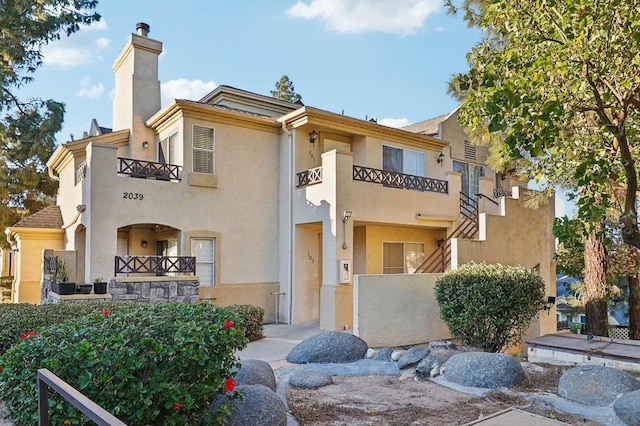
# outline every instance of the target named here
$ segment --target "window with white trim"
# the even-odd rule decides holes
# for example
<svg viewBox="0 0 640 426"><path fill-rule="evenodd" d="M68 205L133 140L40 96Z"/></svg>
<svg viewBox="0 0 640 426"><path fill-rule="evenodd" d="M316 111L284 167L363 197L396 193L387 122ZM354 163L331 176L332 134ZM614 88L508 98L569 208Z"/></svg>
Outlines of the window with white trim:
<svg viewBox="0 0 640 426"><path fill-rule="evenodd" d="M215 285L215 238L191 238L191 255L196 258L196 273L200 279L200 286L208 286L210 287Z"/></svg>
<svg viewBox="0 0 640 426"><path fill-rule="evenodd" d="M193 128L193 172L207 174L215 175L215 152L214 129L206 127L194 125Z"/></svg>
<svg viewBox="0 0 640 426"><path fill-rule="evenodd" d="M425 173L425 168L424 153L410 150L397 148L383 145L383 170L417 176L424 177Z"/></svg>
<svg viewBox="0 0 640 426"><path fill-rule="evenodd" d="M408 242L383 242L383 274L407 274L414 273L417 268L425 261L425 247L424 243Z"/></svg>
<svg viewBox="0 0 640 426"><path fill-rule="evenodd" d="M485 175L484 166L453 160L453 171L462 174L461 180L462 186L462 192L467 195L475 198L480 191L479 188L479 179Z"/></svg>

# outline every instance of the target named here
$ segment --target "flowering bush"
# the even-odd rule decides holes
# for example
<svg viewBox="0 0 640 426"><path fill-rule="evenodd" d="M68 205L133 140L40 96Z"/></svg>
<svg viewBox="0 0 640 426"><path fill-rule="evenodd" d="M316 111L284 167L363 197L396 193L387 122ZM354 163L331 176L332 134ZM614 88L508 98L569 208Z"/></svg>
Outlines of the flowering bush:
<svg viewBox="0 0 640 426"><path fill-rule="evenodd" d="M475 264L471 263L447 273L435 283L435 296L440 308L440 316L447 325L452 335L464 343L479 347L488 352L497 352L520 341L522 334L545 305L545 284L541 277L531 270L520 266L508 266L497 264Z"/></svg>
<svg viewBox="0 0 640 426"><path fill-rule="evenodd" d="M45 367L127 424L210 424L218 422L227 413L228 407L222 406L215 415L206 413L210 402L221 394L226 394L229 399L238 398L231 372L233 368L239 366L234 357L234 351L243 348L246 342L241 329L233 325L241 322L240 317L229 310L207 303L189 304L128 305L126 309L118 307L102 308L86 316L37 330L16 343L0 357L0 399L5 402L10 418L17 424L37 424L37 407L36 370ZM49 398L51 424L92 424L89 420L53 392Z"/></svg>

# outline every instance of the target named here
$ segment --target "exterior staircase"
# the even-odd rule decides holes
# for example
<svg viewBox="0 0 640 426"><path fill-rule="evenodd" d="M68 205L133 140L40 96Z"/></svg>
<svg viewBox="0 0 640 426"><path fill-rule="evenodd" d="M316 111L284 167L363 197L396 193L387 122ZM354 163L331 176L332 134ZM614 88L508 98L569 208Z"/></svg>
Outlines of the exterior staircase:
<svg viewBox="0 0 640 426"><path fill-rule="evenodd" d="M460 195L460 211L462 218L459 224L437 248L434 252L430 254L422 264L418 267L414 273L444 273L450 265L451 257L451 239L456 238L475 239L478 235L478 231L479 227L478 222L479 213L477 200L461 192Z"/></svg>

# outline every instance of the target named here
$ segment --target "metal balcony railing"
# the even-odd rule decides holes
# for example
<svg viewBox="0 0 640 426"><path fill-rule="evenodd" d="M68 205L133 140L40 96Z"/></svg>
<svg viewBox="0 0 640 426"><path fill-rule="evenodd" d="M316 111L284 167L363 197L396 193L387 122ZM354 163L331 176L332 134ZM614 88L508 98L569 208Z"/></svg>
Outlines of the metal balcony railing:
<svg viewBox="0 0 640 426"><path fill-rule="evenodd" d="M80 183L86 177L87 165L86 161L83 161L79 166L77 170L76 171L75 183L76 185Z"/></svg>
<svg viewBox="0 0 640 426"><path fill-rule="evenodd" d="M322 182L322 166L314 168L301 172L297 173L298 182L297 183L297 187L302 187L316 184Z"/></svg>
<svg viewBox="0 0 640 426"><path fill-rule="evenodd" d="M115 274L126 273L153 273L159 276L163 276L169 273L191 274L195 275L196 271L196 257L178 256L115 256Z"/></svg>
<svg viewBox="0 0 640 426"><path fill-rule="evenodd" d="M128 175L132 177L168 181L177 181L181 180L181 167L177 165L160 163L119 157L118 159L118 173Z"/></svg>
<svg viewBox="0 0 640 426"><path fill-rule="evenodd" d="M448 182L443 180L405 174L383 170L353 165L353 180L381 184L390 187L436 193L448 194Z"/></svg>

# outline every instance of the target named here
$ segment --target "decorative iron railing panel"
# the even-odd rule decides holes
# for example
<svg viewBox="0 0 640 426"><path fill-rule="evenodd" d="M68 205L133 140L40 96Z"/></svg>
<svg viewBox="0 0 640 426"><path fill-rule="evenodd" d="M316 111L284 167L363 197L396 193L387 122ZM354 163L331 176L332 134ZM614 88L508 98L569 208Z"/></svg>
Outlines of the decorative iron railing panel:
<svg viewBox="0 0 640 426"><path fill-rule="evenodd" d="M391 187L428 192L432 192L448 194L448 181L405 174L383 170L353 165L353 180L380 184Z"/></svg>
<svg viewBox="0 0 640 426"><path fill-rule="evenodd" d="M493 198L509 197L510 199L512 196L512 191L508 191L496 188L494 188L493 191Z"/></svg>
<svg viewBox="0 0 640 426"><path fill-rule="evenodd" d="M314 168L301 172L297 173L297 177L298 181L297 183L297 187L302 187L316 184L322 182L322 166Z"/></svg>
<svg viewBox="0 0 640 426"><path fill-rule="evenodd" d="M118 173L132 176L133 177L168 181L175 180L181 180L181 167L177 165L160 163L141 160L137 160L126 158L118 158Z"/></svg>
<svg viewBox="0 0 640 426"><path fill-rule="evenodd" d="M76 178L75 183L76 185L80 183L86 176L87 165L86 161L83 161L80 165L76 171Z"/></svg>
<svg viewBox="0 0 640 426"><path fill-rule="evenodd" d="M173 257L167 256L115 256L115 273L154 273L160 276L166 275L166 273L190 273L195 275L196 271L196 257L177 256Z"/></svg>

